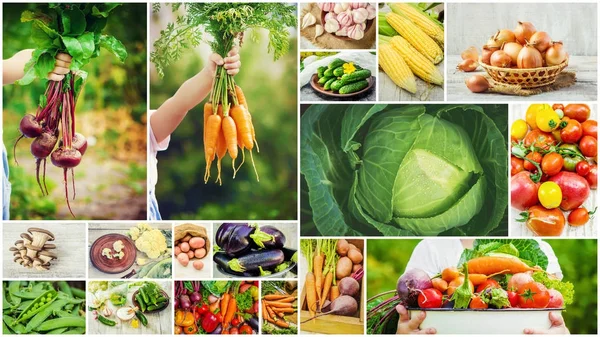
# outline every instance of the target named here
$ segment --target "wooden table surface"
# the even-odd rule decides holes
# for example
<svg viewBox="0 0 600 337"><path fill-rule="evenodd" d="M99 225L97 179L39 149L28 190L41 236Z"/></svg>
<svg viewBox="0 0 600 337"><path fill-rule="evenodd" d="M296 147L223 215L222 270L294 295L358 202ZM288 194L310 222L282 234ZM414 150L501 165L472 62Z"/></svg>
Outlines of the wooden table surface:
<svg viewBox="0 0 600 337"><path fill-rule="evenodd" d="M93 279L119 279L134 269L138 272L141 267L135 263L127 270L118 274L110 274L101 272L93 266L89 260L89 250L94 242L103 235L116 233L128 236L126 235L130 228L137 225L134 223L128 223L124 224L114 223L102 223L100 224L97 223L93 224L89 224L88 243L88 247L86 255L89 264L88 273L88 278ZM149 223L150 226L156 229L167 230L172 231L172 223L162 223Z"/></svg>
<svg viewBox="0 0 600 337"><path fill-rule="evenodd" d="M119 322L114 326L108 326L101 323L95 319L93 311L88 310L87 334L117 335L137 335L160 334L172 334L173 327L172 300L171 300L168 307L157 313L144 313L148 321L148 325L144 326L140 323L139 328L133 328L129 322L122 322L114 315L108 319ZM172 281L156 281L165 292L172 298ZM133 306L132 295L139 287L133 287L128 291L127 301L125 306ZM88 292L88 299L93 296ZM111 309L115 309L113 306Z"/></svg>
<svg viewBox="0 0 600 337"><path fill-rule="evenodd" d="M32 223L18 223L4 224L3 229L3 274L4 278L11 278L28 279L33 278L56 279L68 280L85 278L86 274L86 250L85 246L86 228L85 223L71 223L67 224L57 223ZM13 246L15 241L20 239L21 233L25 233L29 227L42 228L48 230L54 234L55 240L49 243L55 244L58 247L52 251L57 254L57 260L52 261L50 270L46 271L40 271L33 269L24 268L13 261L13 255L8 249Z"/></svg>
<svg viewBox="0 0 600 337"><path fill-rule="evenodd" d="M470 92L464 83L467 78L475 74L485 75L485 71L481 67L476 71L471 73L455 72L455 68L461 61L460 55L452 55L447 57L447 70L446 74L447 90L447 97L448 101L469 101L480 102L484 101L488 102L493 101L559 101L563 102L588 101L593 101L597 100L597 56L570 56L569 65L565 70L575 72L577 81L574 85L558 90L525 97L521 96L505 95L493 93L478 94Z"/></svg>
<svg viewBox="0 0 600 337"><path fill-rule="evenodd" d="M597 229L597 220L595 219L589 221L585 226L573 227L566 224L561 236L573 238L576 237L581 237L596 238L598 234ZM515 220L521 217L519 215L520 211L514 208L510 207L509 220L509 236L514 237L530 237L535 236L533 232L527 228L527 226L523 223ZM511 125L517 119L524 119L527 108L530 104L516 104L511 106L510 112L509 125ZM587 210L593 210L597 205L597 190L592 190L588 198L583 205ZM590 105L592 112L591 119L597 120L598 116L598 105L594 104ZM569 212L563 212L566 221Z"/></svg>

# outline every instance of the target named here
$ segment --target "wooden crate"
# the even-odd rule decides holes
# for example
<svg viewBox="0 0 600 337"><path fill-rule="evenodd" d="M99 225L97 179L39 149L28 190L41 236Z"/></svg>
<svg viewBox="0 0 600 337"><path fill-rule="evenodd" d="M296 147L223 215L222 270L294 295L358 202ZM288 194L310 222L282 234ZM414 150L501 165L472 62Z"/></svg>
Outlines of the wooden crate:
<svg viewBox="0 0 600 337"><path fill-rule="evenodd" d="M364 332L366 291L365 286L366 275L361 281L361 288L359 306L359 312L353 317L335 315L333 314L317 318L309 322L301 324L300 328L303 331L324 334L335 334L339 335L358 334L363 334ZM306 305L306 292L303 284L300 300L300 321L303 322L311 317ZM348 242L355 245L363 253L363 266L366 259L363 239L347 239Z"/></svg>

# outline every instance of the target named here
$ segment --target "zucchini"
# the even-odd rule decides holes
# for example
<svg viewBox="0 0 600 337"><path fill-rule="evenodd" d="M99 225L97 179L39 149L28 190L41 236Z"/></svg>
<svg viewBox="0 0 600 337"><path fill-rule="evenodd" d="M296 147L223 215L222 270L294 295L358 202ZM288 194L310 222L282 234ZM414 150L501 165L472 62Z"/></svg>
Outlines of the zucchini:
<svg viewBox="0 0 600 337"><path fill-rule="evenodd" d="M328 69L332 69L332 70L343 65L343 64L347 62L341 59L337 58L331 62L328 66Z"/></svg>
<svg viewBox="0 0 600 337"><path fill-rule="evenodd" d="M323 77L323 73L328 69L326 66L323 66L319 67L317 71L317 75L319 79L322 77Z"/></svg>
<svg viewBox="0 0 600 337"><path fill-rule="evenodd" d="M338 79L331 83L330 88L331 90L335 91L339 91L339 89L343 86L343 82L340 80Z"/></svg>
<svg viewBox="0 0 600 337"><path fill-rule="evenodd" d="M361 90L367 87L368 85L368 81L363 79L356 82L355 83L347 84L343 86L339 89L339 94L348 94L356 92Z"/></svg>
<svg viewBox="0 0 600 337"><path fill-rule="evenodd" d="M366 69L361 69L363 70L358 70L350 74L344 74L341 79L341 80L344 84L344 85L352 83L357 81L366 79L372 76L370 70Z"/></svg>
<svg viewBox="0 0 600 337"><path fill-rule="evenodd" d="M325 77L332 77L334 76L333 71L333 69L327 69L326 71L325 69L324 76Z"/></svg>
<svg viewBox="0 0 600 337"><path fill-rule="evenodd" d="M335 77L330 77L324 76L319 79L318 83L323 85L330 79Z"/></svg>
<svg viewBox="0 0 600 337"><path fill-rule="evenodd" d="M324 86L324 89L327 90L331 90L331 88L330 87L333 82L337 80L335 79L337 78L333 77L327 81Z"/></svg>
<svg viewBox="0 0 600 337"><path fill-rule="evenodd" d="M343 75L344 73L344 71L343 66L342 66L335 68L333 71L333 75L338 77Z"/></svg>

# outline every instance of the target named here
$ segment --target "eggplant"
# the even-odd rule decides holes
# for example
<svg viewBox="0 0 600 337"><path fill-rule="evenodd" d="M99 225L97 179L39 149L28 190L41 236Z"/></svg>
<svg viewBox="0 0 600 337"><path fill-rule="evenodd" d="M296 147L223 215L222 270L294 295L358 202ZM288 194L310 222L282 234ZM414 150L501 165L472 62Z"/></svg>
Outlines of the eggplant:
<svg viewBox="0 0 600 337"><path fill-rule="evenodd" d="M238 272L234 271L230 268L228 264L233 258L230 257L226 254L222 252L218 252L213 255L213 261L217 264L224 270L228 273L236 276L243 277L252 277L256 276L255 274L246 272Z"/></svg>
<svg viewBox="0 0 600 337"><path fill-rule="evenodd" d="M220 232L215 241L224 252L231 257L234 257L242 255L250 251L253 243L250 236L256 230L256 226L251 226L245 223L243 224L231 224L227 223L223 231Z"/></svg>
<svg viewBox="0 0 600 337"><path fill-rule="evenodd" d="M267 225L256 229L256 231L250 236L258 248L267 249L280 249L284 247L286 241L286 237L280 230L273 226Z"/></svg>
<svg viewBox="0 0 600 337"><path fill-rule="evenodd" d="M258 333L259 329L259 324L258 319L254 316L252 316L248 321L249 324L254 331Z"/></svg>
<svg viewBox="0 0 600 337"><path fill-rule="evenodd" d="M209 334L215 334L219 335L222 334L223 329L222 324L219 324L215 329L214 331Z"/></svg>
<svg viewBox="0 0 600 337"><path fill-rule="evenodd" d="M246 255L233 259L228 262L228 266L233 270L239 272L250 272L259 270L259 266L265 270L271 269L284 262L284 253L280 250L268 250L254 251Z"/></svg>
<svg viewBox="0 0 600 337"><path fill-rule="evenodd" d="M216 245L222 248L225 242L227 242L229 237L230 236L232 231L238 224L234 223L222 223L224 224L220 225L215 235L215 241Z"/></svg>

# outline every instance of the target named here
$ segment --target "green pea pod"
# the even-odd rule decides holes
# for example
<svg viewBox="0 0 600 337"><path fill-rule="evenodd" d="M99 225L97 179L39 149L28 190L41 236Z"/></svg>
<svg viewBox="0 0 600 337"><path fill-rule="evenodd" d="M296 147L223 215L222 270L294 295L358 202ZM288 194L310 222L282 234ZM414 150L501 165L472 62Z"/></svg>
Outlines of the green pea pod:
<svg viewBox="0 0 600 337"><path fill-rule="evenodd" d="M10 335L14 333L8 328L8 327L4 321L2 322L3 326L3 335Z"/></svg>
<svg viewBox="0 0 600 337"><path fill-rule="evenodd" d="M14 300L19 299L19 301L22 299L30 300L35 299L42 295L43 294L47 292L45 291L19 291L12 293L11 294Z"/></svg>
<svg viewBox="0 0 600 337"><path fill-rule="evenodd" d="M28 322L25 329L27 333L34 330L51 316L55 311L59 311L67 304L67 300L55 300L49 307L42 311L41 311L31 318Z"/></svg>
<svg viewBox="0 0 600 337"><path fill-rule="evenodd" d="M52 289L45 292L40 295L24 310L21 313L13 324L16 324L29 319L35 315L39 312L48 308L57 297L58 293L53 289Z"/></svg>
<svg viewBox="0 0 600 337"><path fill-rule="evenodd" d="M109 326L115 326L116 324L116 322L109 319L101 315L98 315L98 321L103 324Z"/></svg>
<svg viewBox="0 0 600 337"><path fill-rule="evenodd" d="M147 326L148 322L147 318L146 317L140 310L136 310L135 312L136 316L140 321L143 325L143 326Z"/></svg>
<svg viewBox="0 0 600 337"><path fill-rule="evenodd" d="M65 333L65 330L66 332L68 328L66 327L61 327L63 328L58 328L47 332L46 334L49 335L56 335Z"/></svg>
<svg viewBox="0 0 600 337"><path fill-rule="evenodd" d="M66 331L61 334L66 335L84 335L85 333L85 328L79 327L78 327Z"/></svg>
<svg viewBox="0 0 600 337"><path fill-rule="evenodd" d="M65 281L58 281L57 283L59 287L60 291L61 291L72 298L73 294L71 288L67 282Z"/></svg>
<svg viewBox="0 0 600 337"><path fill-rule="evenodd" d="M71 291L74 297L85 300L86 297L85 290L79 289L80 288L71 287Z"/></svg>
<svg viewBox="0 0 600 337"><path fill-rule="evenodd" d="M15 333L18 334L24 334L25 332L25 327L23 324L17 323L15 319L14 318L10 316L5 314L4 316L3 314L3 321L7 326L11 330Z"/></svg>
<svg viewBox="0 0 600 337"><path fill-rule="evenodd" d="M80 327L85 328L86 321L84 317L65 317L63 318L57 318L46 321L37 327L36 331L41 332L53 330L58 328L67 327Z"/></svg>

